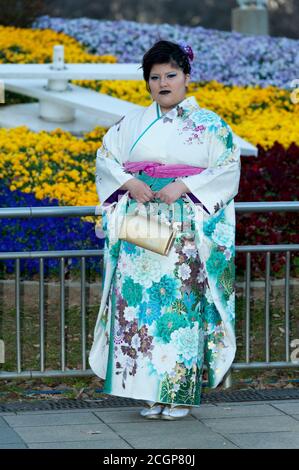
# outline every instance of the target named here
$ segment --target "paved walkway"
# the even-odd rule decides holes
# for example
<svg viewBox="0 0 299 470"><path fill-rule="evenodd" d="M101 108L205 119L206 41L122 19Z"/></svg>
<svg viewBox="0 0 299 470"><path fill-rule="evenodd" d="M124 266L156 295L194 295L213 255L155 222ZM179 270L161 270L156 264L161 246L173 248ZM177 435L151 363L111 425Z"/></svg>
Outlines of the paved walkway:
<svg viewBox="0 0 299 470"><path fill-rule="evenodd" d="M103 408L49 411L31 411L11 413L0 413L0 448L68 449L72 448L123 449L141 448L148 449L175 449L264 448L268 449L277 448L299 448L299 400L276 400L263 402L204 404L184 420L172 422L159 420L147 421L140 417L138 407Z"/></svg>

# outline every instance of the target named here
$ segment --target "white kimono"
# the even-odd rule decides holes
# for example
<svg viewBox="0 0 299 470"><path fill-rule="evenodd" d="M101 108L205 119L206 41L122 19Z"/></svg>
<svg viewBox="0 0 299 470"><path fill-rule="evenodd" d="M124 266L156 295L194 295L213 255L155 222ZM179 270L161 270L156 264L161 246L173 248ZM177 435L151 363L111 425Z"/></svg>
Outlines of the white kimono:
<svg viewBox="0 0 299 470"><path fill-rule="evenodd" d="M127 194L104 210L103 225L106 237L104 264L105 268L102 297L89 360L92 369L99 377L106 379L104 392L116 395L167 403L199 405L203 363L207 365L210 387L216 387L230 367L235 356L236 346L234 329L235 317L234 265L235 249L235 214L233 198L237 194L240 175L240 151L234 142L231 129L218 115L199 106L193 96L185 99L170 111L163 115L158 104L154 102L147 108L132 111L109 129L97 154L96 167L96 187L101 204L133 176L138 177L160 190L159 181L145 175L130 174L122 168L125 161L154 161L166 164L183 164L205 168L200 174L176 178L182 180L204 207L193 203L186 193L181 200L194 224L193 236L186 232L181 232L167 257L137 247L112 236L116 219L119 224L131 203Z"/></svg>

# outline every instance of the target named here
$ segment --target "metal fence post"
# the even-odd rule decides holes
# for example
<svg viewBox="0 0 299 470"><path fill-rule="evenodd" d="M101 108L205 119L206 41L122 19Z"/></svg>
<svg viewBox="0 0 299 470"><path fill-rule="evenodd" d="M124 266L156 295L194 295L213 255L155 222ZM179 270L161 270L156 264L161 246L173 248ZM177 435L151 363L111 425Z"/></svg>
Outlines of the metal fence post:
<svg viewBox="0 0 299 470"><path fill-rule="evenodd" d="M92 250L71 250L12 252L0 252L0 261L16 259L15 297L16 303L16 369L12 371L0 370L0 379L36 377L89 376L93 375L92 369L86 369L86 309L87 311L85 257L100 257L102 262L104 249L94 249ZM291 369L298 368L298 362L294 362L289 352L289 340L291 336L290 325L290 273L291 253L299 252L299 244L281 244L277 245L248 245L236 246L236 252L246 254L245 304L245 362L233 362L222 380L223 389L231 388L233 382L232 375L232 370L271 369ZM36 371L26 370L22 371L21 342L20 275L20 260L31 259L40 257L39 288L40 338L40 370ZM65 327L64 262L65 258L81 258L81 346L82 368L68 369L66 365L65 336ZM44 280L44 260L48 258L61 258L60 271L60 326L61 370L53 370L45 367L45 331ZM251 318L250 311L251 253L266 253L267 261L265 295L265 321L266 333L265 337L266 355L266 361L250 361L251 351L250 346ZM270 275L271 263L271 253L286 252L285 299L285 360L270 361L270 307L269 298L271 283ZM72 217L95 216L98 206L88 206L84 207L76 206L55 206L51 207L36 207L0 208L0 218L13 218L58 217ZM241 213L252 212L299 212L299 202L295 201L285 202L235 203L236 211ZM0 363L1 361L1 347L3 343L0 339Z"/></svg>
<svg viewBox="0 0 299 470"><path fill-rule="evenodd" d="M224 389L228 389L228 388L232 387L232 371L230 368L229 371L225 374L223 382L223 387Z"/></svg>

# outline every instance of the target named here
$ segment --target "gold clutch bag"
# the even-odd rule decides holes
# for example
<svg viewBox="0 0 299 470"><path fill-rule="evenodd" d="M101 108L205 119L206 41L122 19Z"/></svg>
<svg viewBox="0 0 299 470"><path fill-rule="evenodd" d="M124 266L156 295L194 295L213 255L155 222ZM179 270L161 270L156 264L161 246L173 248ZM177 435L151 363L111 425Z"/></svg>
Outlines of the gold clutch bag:
<svg viewBox="0 0 299 470"><path fill-rule="evenodd" d="M172 226L160 221L148 214L144 215L139 213L129 214L124 217L119 234L119 239L127 241L141 247L159 254L167 256L174 240L175 239L176 231Z"/></svg>

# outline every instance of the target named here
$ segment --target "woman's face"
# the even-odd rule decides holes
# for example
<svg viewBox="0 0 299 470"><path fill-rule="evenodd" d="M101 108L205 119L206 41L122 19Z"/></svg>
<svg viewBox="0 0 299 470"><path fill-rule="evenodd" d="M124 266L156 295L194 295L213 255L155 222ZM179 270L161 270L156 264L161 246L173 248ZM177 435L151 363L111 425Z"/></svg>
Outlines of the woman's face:
<svg viewBox="0 0 299 470"><path fill-rule="evenodd" d="M173 66L173 65L169 63L167 64L157 64L153 65L149 76L149 80L148 84L151 92L152 98L155 101L160 105L162 112L166 112L174 107L180 102L185 99L186 89L190 79L190 75L183 72L181 68Z"/></svg>

